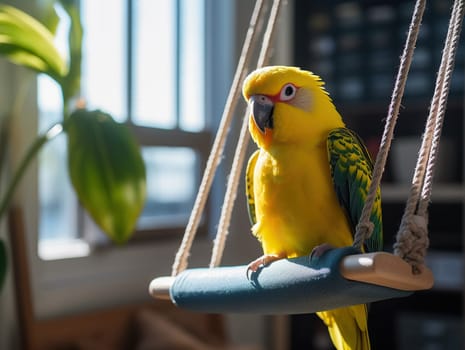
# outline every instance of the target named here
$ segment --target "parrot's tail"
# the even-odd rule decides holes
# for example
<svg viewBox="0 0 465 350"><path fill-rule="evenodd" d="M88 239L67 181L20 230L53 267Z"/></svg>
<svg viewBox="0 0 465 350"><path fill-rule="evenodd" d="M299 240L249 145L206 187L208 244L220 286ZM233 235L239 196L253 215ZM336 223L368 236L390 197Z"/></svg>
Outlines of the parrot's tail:
<svg viewBox="0 0 465 350"><path fill-rule="evenodd" d="M317 315L323 320L327 327L332 341L337 350L371 350L367 324L367 309L366 305L362 304L353 306L331 310L329 311L317 312Z"/></svg>

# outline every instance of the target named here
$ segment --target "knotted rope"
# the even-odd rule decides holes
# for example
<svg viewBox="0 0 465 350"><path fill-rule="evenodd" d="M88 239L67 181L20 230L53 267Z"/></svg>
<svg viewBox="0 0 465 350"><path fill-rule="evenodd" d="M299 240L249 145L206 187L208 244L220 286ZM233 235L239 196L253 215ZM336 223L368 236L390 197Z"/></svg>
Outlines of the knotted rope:
<svg viewBox="0 0 465 350"><path fill-rule="evenodd" d="M394 253L411 264L413 273L420 273L429 243L427 224L428 220L427 210L431 195L433 175L435 166L452 73L464 12L463 0L456 0L453 7L447 35L445 42L433 96L422 142L409 195L394 246ZM354 241L354 246L360 248L363 243L371 234L372 230L368 224L381 176L378 174L384 170L388 151L393 135L393 131L399 108L395 111L396 117L390 116L393 110L390 106L387 122L373 174L373 179ZM409 50L413 53L415 42L409 39L411 34L417 37L422 14L425 6L424 1L419 0L416 4L414 14L410 28L404 54ZM401 65L395 87L391 105L400 105L401 95L396 94L397 84L405 84L406 73L408 69L402 74L402 62L404 58L403 54L401 61ZM408 63L410 66L411 56Z"/></svg>
<svg viewBox="0 0 465 350"><path fill-rule="evenodd" d="M370 218L374 205L377 193L377 190L380 185L394 133L395 126L397 121L403 95L416 43L418 36L425 7L426 0L417 0L409 27L406 41L401 58L399 68L392 95L385 126L373 171L372 180L362 213L357 226L353 244L355 248L360 249L366 239L371 236L373 229Z"/></svg>
<svg viewBox="0 0 465 350"><path fill-rule="evenodd" d="M415 273L421 272L421 270L429 243L427 225L428 220L427 211L431 196L434 170L438 152L441 133L454 64L464 13L464 7L463 0L455 0L442 56L426 126L409 196L394 247L394 253L411 264Z"/></svg>
<svg viewBox="0 0 465 350"><path fill-rule="evenodd" d="M414 272L420 271L428 245L427 218L427 209L431 195L432 181L450 83L464 12L463 0L455 0L431 106L411 189L397 237L397 241L394 247L395 253L411 264ZM247 68L263 22L264 11L264 0L257 0L253 12L236 71L221 121L206 167L199 190L182 242L176 255L171 276L175 276L186 268L189 254L215 174L220 162L233 113L240 95L240 85L247 73ZM426 0L417 0L408 32L397 75L379 150L374 167L371 184L354 238L353 247L360 249L366 239L370 237L374 226L370 219L377 193L386 164L388 154L391 145L405 87L425 7ZM222 257L245 155L249 139L247 131L248 109L244 117L227 187L210 263L210 267L219 266ZM256 67L261 67L267 63L277 18L281 7L281 0L274 0Z"/></svg>

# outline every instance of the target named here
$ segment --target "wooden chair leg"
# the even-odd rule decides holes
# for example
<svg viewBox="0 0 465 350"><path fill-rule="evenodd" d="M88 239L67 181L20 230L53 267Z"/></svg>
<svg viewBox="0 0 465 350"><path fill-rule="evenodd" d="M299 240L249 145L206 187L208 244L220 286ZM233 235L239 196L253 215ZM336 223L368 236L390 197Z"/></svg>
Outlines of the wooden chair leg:
<svg viewBox="0 0 465 350"><path fill-rule="evenodd" d="M20 331L20 337L22 349L27 350L35 350L35 345L34 309L31 292L30 274L29 269L27 251L27 244L25 236L25 229L22 209L15 207L9 211L8 223L11 247L15 288L16 300Z"/></svg>

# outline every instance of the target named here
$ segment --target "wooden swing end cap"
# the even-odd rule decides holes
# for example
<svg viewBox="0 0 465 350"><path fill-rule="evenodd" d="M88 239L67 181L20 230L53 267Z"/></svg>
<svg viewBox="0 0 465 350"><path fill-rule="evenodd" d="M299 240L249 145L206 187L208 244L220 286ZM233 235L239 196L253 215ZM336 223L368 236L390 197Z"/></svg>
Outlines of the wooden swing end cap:
<svg viewBox="0 0 465 350"><path fill-rule="evenodd" d="M163 277L158 277L152 280L149 286L149 292L151 296L157 299L170 300L170 289L173 283L174 283L175 277L167 276Z"/></svg>
<svg viewBox="0 0 465 350"><path fill-rule="evenodd" d="M374 252L376 253L359 254L346 256L342 261L340 269L343 276L348 279L363 282L369 283L401 290L410 291L424 290L432 288L434 281L433 273L426 266L422 266L420 274L413 274L411 265L398 256L384 252Z"/></svg>

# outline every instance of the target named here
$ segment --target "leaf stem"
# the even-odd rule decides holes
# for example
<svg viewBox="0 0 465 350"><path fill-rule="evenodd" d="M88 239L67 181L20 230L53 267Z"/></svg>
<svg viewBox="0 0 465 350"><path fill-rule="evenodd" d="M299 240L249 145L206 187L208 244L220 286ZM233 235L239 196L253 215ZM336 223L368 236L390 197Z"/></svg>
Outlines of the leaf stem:
<svg viewBox="0 0 465 350"><path fill-rule="evenodd" d="M19 183L28 167L41 148L49 141L53 139L57 136L63 132L63 123L56 123L49 129L43 134L38 136L32 144L18 166L14 174L0 203L0 219L4 216L9 207L12 198L17 186Z"/></svg>

